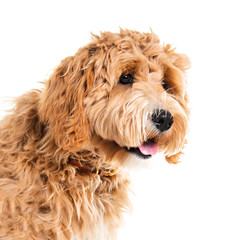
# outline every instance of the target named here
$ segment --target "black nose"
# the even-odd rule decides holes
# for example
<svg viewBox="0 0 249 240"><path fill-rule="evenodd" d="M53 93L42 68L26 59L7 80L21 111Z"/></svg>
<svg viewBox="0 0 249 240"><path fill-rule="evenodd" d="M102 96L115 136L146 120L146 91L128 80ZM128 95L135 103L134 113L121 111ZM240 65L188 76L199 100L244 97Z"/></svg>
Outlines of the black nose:
<svg viewBox="0 0 249 240"><path fill-rule="evenodd" d="M152 120L154 123L157 129L161 131L162 132L170 129L174 121L173 117L169 111L161 110L157 109L153 114L152 116Z"/></svg>

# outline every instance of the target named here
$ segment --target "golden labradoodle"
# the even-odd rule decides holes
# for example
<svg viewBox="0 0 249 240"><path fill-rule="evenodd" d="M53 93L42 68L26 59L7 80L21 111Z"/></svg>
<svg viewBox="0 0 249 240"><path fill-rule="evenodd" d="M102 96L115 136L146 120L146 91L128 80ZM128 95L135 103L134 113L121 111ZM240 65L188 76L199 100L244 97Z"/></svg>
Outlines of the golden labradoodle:
<svg viewBox="0 0 249 240"><path fill-rule="evenodd" d="M187 131L189 111L187 104L186 82L185 71L189 65L187 57L174 52L169 45L163 47L154 33L143 33L121 29L119 33L104 32L99 36L93 35L92 41L87 45L79 49L75 55L64 59L45 83L44 89L31 91L17 98L13 111L0 121L0 239L45 239L69 239L100 240L115 239L116 231L122 219L122 214L129 206L129 169L159 152L163 152L167 161L171 163L177 163L185 142L185 136Z"/></svg>

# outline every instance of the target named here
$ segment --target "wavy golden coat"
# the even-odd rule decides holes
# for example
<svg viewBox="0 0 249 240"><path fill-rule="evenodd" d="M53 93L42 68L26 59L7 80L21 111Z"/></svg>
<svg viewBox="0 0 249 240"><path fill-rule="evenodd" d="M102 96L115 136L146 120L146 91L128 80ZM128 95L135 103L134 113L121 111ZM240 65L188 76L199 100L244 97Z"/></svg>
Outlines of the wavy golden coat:
<svg viewBox="0 0 249 240"><path fill-rule="evenodd" d="M0 121L0 239L81 239L88 240L115 239L116 230L122 219L122 214L129 206L129 168L154 154L157 150L164 152L166 160L171 163L177 163L185 142L189 112L187 105L186 78L184 73L189 65L187 57L176 53L168 46L162 46L154 33L142 33L121 29L119 33L102 32L100 36L93 35L92 41L87 45L79 49L75 55L64 59L45 83L44 89L30 91L17 99L13 111ZM156 127L155 118L160 125L161 123L154 114L161 109L171 113L175 123L167 130ZM82 171L80 165L98 169L118 169L115 175L101 175L91 171ZM131 82L124 82L127 78ZM76 161L80 164L71 164Z"/></svg>

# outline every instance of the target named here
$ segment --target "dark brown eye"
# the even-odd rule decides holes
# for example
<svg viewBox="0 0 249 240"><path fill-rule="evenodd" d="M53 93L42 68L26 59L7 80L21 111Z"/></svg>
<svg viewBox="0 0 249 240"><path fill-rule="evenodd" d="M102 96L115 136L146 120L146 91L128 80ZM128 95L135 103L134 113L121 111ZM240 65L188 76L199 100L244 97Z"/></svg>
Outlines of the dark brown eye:
<svg viewBox="0 0 249 240"><path fill-rule="evenodd" d="M165 81L167 80L163 80L162 83L163 88L167 91L169 88L169 84Z"/></svg>
<svg viewBox="0 0 249 240"><path fill-rule="evenodd" d="M163 87L166 92L167 90L167 94L168 93L174 94L174 88L171 83L166 80L163 80L162 83L162 87Z"/></svg>
<svg viewBox="0 0 249 240"><path fill-rule="evenodd" d="M124 85L128 84L132 84L133 82L133 75L131 74L127 74L125 75L121 75L120 80L119 78L119 82L122 84L126 84Z"/></svg>

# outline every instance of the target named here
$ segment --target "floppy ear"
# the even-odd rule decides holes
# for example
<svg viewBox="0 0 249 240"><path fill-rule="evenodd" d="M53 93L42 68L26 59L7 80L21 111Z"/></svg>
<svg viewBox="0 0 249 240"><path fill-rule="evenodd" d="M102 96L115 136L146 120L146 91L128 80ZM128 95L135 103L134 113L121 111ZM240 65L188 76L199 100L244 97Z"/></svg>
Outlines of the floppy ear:
<svg viewBox="0 0 249 240"><path fill-rule="evenodd" d="M171 164L175 164L179 163L179 160L183 154L183 151L182 151L184 147L187 143L187 141L188 140L184 139L184 143L182 147L178 152L174 154L169 156L165 156L166 161Z"/></svg>
<svg viewBox="0 0 249 240"><path fill-rule="evenodd" d="M45 83L45 88L41 96L39 111L40 118L44 121L58 146L66 150L78 150L89 141L90 136L88 119L87 118L84 107L84 98L92 87L94 79L93 68L93 63L90 64L89 55L89 51L85 48L79 50L76 54L63 60L51 76Z"/></svg>
<svg viewBox="0 0 249 240"><path fill-rule="evenodd" d="M175 52L175 49L172 49L170 45L165 45L164 50L169 58L172 67L167 69L167 77L172 81L175 88L174 89L174 94L175 94L181 97L180 98L176 98L184 113L184 120L181 124L182 127L180 131L183 137L182 139L183 139L182 145L179 150L179 151L174 154L169 156L165 156L166 160L170 163L174 164L178 163L180 158L183 153L182 150L186 144L187 142L185 138L185 134L187 133L188 124L187 124L189 116L188 99L188 95L186 90L187 84L185 75L185 71L189 69L191 65L190 62L189 58L184 54L179 54Z"/></svg>

